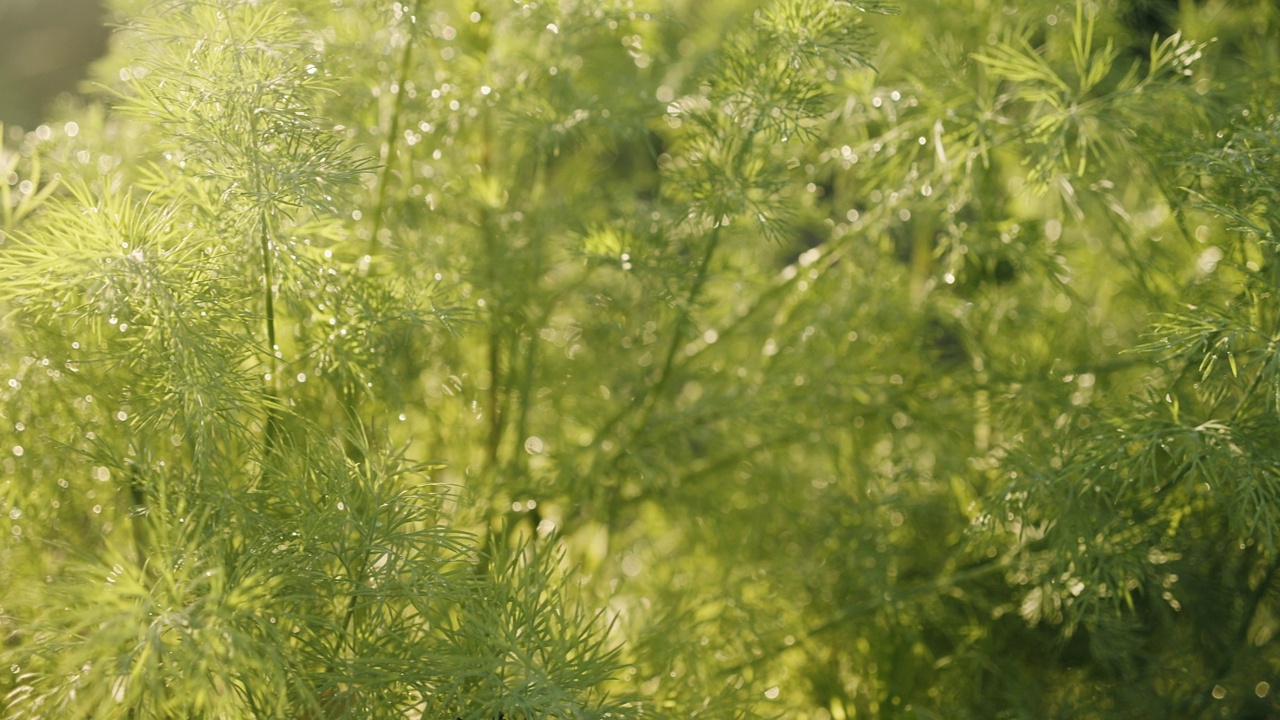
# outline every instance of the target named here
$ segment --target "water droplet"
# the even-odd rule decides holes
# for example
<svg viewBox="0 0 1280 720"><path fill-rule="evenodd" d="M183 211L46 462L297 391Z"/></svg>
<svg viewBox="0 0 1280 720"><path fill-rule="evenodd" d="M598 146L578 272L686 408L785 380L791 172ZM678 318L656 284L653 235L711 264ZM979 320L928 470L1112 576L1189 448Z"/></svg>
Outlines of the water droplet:
<svg viewBox="0 0 1280 720"><path fill-rule="evenodd" d="M13 447L12 451L15 456L19 457L23 456L24 452L24 448L20 445L17 445Z"/></svg>

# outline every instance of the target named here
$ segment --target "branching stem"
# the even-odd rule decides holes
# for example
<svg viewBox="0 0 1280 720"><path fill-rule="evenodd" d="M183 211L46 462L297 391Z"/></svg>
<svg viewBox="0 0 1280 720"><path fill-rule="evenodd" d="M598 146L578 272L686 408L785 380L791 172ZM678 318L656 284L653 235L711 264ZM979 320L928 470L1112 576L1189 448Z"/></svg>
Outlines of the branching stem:
<svg viewBox="0 0 1280 720"><path fill-rule="evenodd" d="M625 406L607 420L596 433L593 446L599 446L607 437L608 433L637 408L641 407L639 420L628 434L626 439L607 460L607 467L612 467L624 456L626 448L631 447L647 426L654 410L670 383L678 351L685 339L684 328L691 323L692 309L699 299L708 276L708 270L718 246L722 225L717 222L710 234L692 284L681 308L681 316L677 321L662 365L656 380L642 397ZM587 474L592 475L596 470L594 461Z"/></svg>

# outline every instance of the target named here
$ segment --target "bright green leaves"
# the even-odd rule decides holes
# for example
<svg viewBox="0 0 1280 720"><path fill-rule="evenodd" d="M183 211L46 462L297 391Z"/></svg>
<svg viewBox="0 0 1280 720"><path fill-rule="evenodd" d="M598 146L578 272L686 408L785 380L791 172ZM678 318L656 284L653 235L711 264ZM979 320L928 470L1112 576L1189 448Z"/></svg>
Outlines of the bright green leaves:
<svg viewBox="0 0 1280 720"><path fill-rule="evenodd" d="M207 247L192 225L192 214L180 205L148 202L110 186L93 188L79 181L68 181L68 197L54 202L29 232L16 234L0 251L0 272L6 279L3 296L17 308L47 351L65 357L69 371L66 381L98 394L108 407L126 408L133 426L167 434L174 431L201 445L211 432L218 436L237 425L236 410L254 397L253 382L238 368L251 357L253 341L246 328L253 316L243 310L249 295L244 289L222 281L228 254Z"/></svg>
<svg viewBox="0 0 1280 720"><path fill-rule="evenodd" d="M4 126L0 123L0 221L0 232L7 234L13 232L26 217L30 215L57 189L59 181L56 176L46 181L43 175L39 152L33 149L30 153L28 162L24 162L24 153L17 149L11 150L4 146Z"/></svg>
<svg viewBox="0 0 1280 720"><path fill-rule="evenodd" d="M1032 166L1031 179L1040 190L1056 185L1092 179L1086 173L1091 163L1106 169L1119 158L1130 156L1145 146L1137 136L1155 131L1145 126L1158 102L1167 102L1169 83L1191 73L1189 66L1199 57L1201 46L1182 40L1179 35L1153 40L1145 74L1141 70L1142 62L1133 61L1127 69L1118 66L1122 55L1111 40L1096 48L1098 8L1082 0L1077 3L1067 53L1069 63L1059 62L1055 46L1033 47L1027 33L974 55L994 78L1008 81L1010 97L1026 107L1009 118L1035 149L1029 161Z"/></svg>
<svg viewBox="0 0 1280 720"><path fill-rule="evenodd" d="M106 123L138 147L117 173L84 174L63 181L61 197L34 175L5 183L6 230L0 248L0 294L24 320L22 362L35 369L5 390L5 439L33 430L6 458L3 499L8 517L3 569L41 580L1 584L9 678L0 710L16 717L191 718L212 717L403 718L437 701L449 718L495 708L531 715L619 711L598 690L618 667L598 617L571 603L549 560L526 566L522 555L483 573L474 537L446 525L446 494L426 473L439 470L387 449L390 424L404 420L432 335L452 317L436 300L440 277L371 255L351 227L356 180L369 168L318 110L327 96L319 36L303 30L304 17L279 3L197 1L150 5L120 37L122 110ZM504 662L509 645L490 641L502 634L528 653L517 684ZM491 695L477 701L457 689L482 676Z"/></svg>
<svg viewBox="0 0 1280 720"><path fill-rule="evenodd" d="M893 4L881 2L865 3L832 2L824 0L793 0L768 4L757 12L754 23L759 32L763 47L768 47L770 54L777 52L777 59L787 66L824 72L834 67L870 66L868 55L869 30L859 15L865 13L888 13L897 10Z"/></svg>
<svg viewBox="0 0 1280 720"><path fill-rule="evenodd" d="M694 92L674 100L668 108L667 121L677 148L669 169L681 190L688 193L691 214L705 225L718 225L740 216L777 240L794 208L782 196L793 152L786 144L800 145L813 139L831 107L833 84L844 70L869 66L866 43L870 33L863 16L868 10L885 11L888 5L865 6L810 0L779 0L766 4L728 38L717 66Z"/></svg>
<svg viewBox="0 0 1280 720"><path fill-rule="evenodd" d="M210 563L202 528L164 525L152 524L156 544L145 559L109 550L100 561L83 562L55 587L49 601L76 612L48 611L28 629L41 637L35 652L19 660L26 671L7 698L7 718L42 718L53 714L102 718L251 716L256 713L285 714L291 708L289 680L280 665L281 651L289 641L288 628L276 622L280 614L273 597L280 589L280 578Z"/></svg>
<svg viewBox="0 0 1280 720"><path fill-rule="evenodd" d="M1237 251L1236 258L1272 265L1271 257L1280 241L1280 175L1280 117L1272 100L1234 108L1216 135L1223 140L1221 147L1197 150L1186 159L1187 170L1195 174L1196 183L1191 187L1193 203L1229 221L1226 229L1239 234L1236 245L1257 243L1265 255L1253 254L1246 258Z"/></svg>
<svg viewBox="0 0 1280 720"><path fill-rule="evenodd" d="M1092 412L1063 415L1051 458L1028 458L1010 478L999 512L1037 550L1023 553L1023 578L1034 580L1022 607L1028 619L1062 624L1068 631L1088 636L1091 656L1122 682L1156 682L1145 668L1156 659L1185 669L1189 691L1167 692L1152 685L1149 693L1179 700L1182 707L1200 707L1230 682L1248 684L1266 662L1251 641L1274 614L1274 580L1280 552L1280 462L1273 439L1280 430L1280 318L1274 304L1277 280L1272 201L1276 196L1274 115L1255 103L1185 119L1193 128L1164 149L1164 186L1184 185L1190 193L1167 196L1181 223L1203 223L1163 250L1178 263L1167 289L1152 293L1150 308L1161 313L1151 322L1149 340L1133 348L1140 362L1148 363L1137 397L1113 398ZM1175 76L1200 50L1175 38L1153 45L1153 54ZM1215 626L1228 628L1232 641L1207 641L1187 629L1211 618ZM1125 647L1124 637L1143 638Z"/></svg>
<svg viewBox="0 0 1280 720"><path fill-rule="evenodd" d="M606 690L618 677L616 670L621 663L619 650L601 630L606 628L604 612L592 612L574 587L574 575L564 572L568 562L564 554L540 543L526 542L512 548L493 548L487 577L481 577L475 597L459 605L446 630L458 640L453 650L461 667L452 677L442 677L428 707L441 716L483 720L497 716L575 718L632 717L639 712L618 699L609 698Z"/></svg>
<svg viewBox="0 0 1280 720"><path fill-rule="evenodd" d="M137 63L121 72L125 87L122 111L147 119L164 132L165 141L156 148L177 172L213 182L218 191L239 199L238 210L249 215L266 207L276 213L293 207L332 212L339 187L351 183L364 169L341 145L341 138L315 116L315 107L328 82L320 60L294 14L282 8L213 0L176 4L169 14L154 13L131 28L136 38ZM263 46L261 37L273 37L271 46Z"/></svg>
<svg viewBox="0 0 1280 720"><path fill-rule="evenodd" d="M1103 4L925 2L899 22L878 2L205 0L154 4L127 21L109 79L125 109L47 151L38 142L8 154L0 291L24 326L5 327L0 358L2 709L24 717L1196 716L1196 696L1247 716L1239 697L1274 675L1279 405L1275 176L1280 174L1266 72L1223 91L1219 49L1263 69L1274 50L1220 42L1210 60L1181 35L1128 42L1119 19Z"/></svg>
<svg viewBox="0 0 1280 720"><path fill-rule="evenodd" d="M67 293L59 304L70 312L82 312L86 307L102 309L105 316L132 299L145 303L150 299L145 292L138 298L131 297L148 288L149 280L159 259L172 259L178 268L191 263L200 252L182 226L179 208L171 206L152 206L136 201L131 193L112 189L97 193L81 182L69 187L70 200L61 202L53 213L29 234L16 235L0 258L0 272L6 276L5 299L34 297L55 292Z"/></svg>

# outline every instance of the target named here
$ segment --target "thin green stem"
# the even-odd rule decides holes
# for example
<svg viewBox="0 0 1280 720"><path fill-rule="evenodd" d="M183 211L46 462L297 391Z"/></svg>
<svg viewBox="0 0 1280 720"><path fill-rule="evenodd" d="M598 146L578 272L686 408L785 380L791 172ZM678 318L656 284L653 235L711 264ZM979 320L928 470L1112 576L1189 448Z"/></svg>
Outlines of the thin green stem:
<svg viewBox="0 0 1280 720"><path fill-rule="evenodd" d="M504 431L504 408L505 402L501 386L502 332L498 325L499 321L496 311L492 316L488 342L488 354L487 358L490 381L488 390L489 426L486 458L490 467L496 467ZM493 261L492 256L489 261Z"/></svg>
<svg viewBox="0 0 1280 720"><path fill-rule="evenodd" d="M405 88L412 66L412 59L416 36L416 22L410 21L409 30L401 55L397 74L392 111L388 123L387 134L380 151L380 168L374 210L372 217L372 231L369 241L369 255L376 254L379 244L379 235L382 229L390 178L391 166L400 134L400 124L406 93ZM417 4L416 0L411 5L409 12L410 18L416 18Z"/></svg>
<svg viewBox="0 0 1280 720"><path fill-rule="evenodd" d="M141 479L139 470L136 466L130 469L129 486L130 498L132 505L128 514L131 526L135 551L139 565L151 569L146 562L151 555L152 545L148 525L149 510L145 487Z"/></svg>
<svg viewBox="0 0 1280 720"><path fill-rule="evenodd" d="M670 343L656 381L648 394L639 420L628 437L628 444L634 441L647 426L653 410L670 384L677 354L685 339L685 327L692 324L692 311L699 299L708 276L708 270L718 246L722 225L718 222L712 230L688 294L681 309L681 315L673 331Z"/></svg>
<svg viewBox="0 0 1280 720"><path fill-rule="evenodd" d="M527 456L522 454L518 445L528 434L528 418L532 403L533 387L539 355L538 339L536 332L545 325L558 303L558 298L548 297L544 309L535 322L529 325L534 333L526 338L519 394L519 406L516 412L515 435L517 445L514 456L522 464ZM541 205L544 186L544 163L536 157L529 185L528 206L537 207ZM540 225L533 238L533 252L534 266L531 278L541 278L544 271L543 260L543 245L546 234Z"/></svg>
<svg viewBox="0 0 1280 720"><path fill-rule="evenodd" d="M347 600L347 606L344 612L342 627L345 634L345 643L350 652L352 657L356 656L358 649L356 643L356 614L361 587L365 581L367 558L362 554L352 579L352 585L351 592Z"/></svg>
<svg viewBox="0 0 1280 720"><path fill-rule="evenodd" d="M685 326L692 322L691 313L700 296L708 276L708 271L719 242L722 225L718 222L712 230L688 293L681 307L681 315L674 328L668 348L656 379L645 393L610 417L595 434L592 446L597 448L606 440L609 433L639 406L640 418L628 434L625 442L621 443L606 461L605 468L611 468L624 456L626 448L631 446L647 427L655 407L670 384L677 354L685 338ZM598 471L597 464L594 460L587 472L588 477Z"/></svg>
<svg viewBox="0 0 1280 720"><path fill-rule="evenodd" d="M264 399L266 406L266 418L264 432L264 448L269 456L276 449L279 439L279 387L281 368L280 357L277 343L274 298L274 271L271 252L271 242L266 213L263 209L260 219L261 226L260 239L264 293L264 322L267 340L267 349L269 357L270 380L264 385Z"/></svg>
<svg viewBox="0 0 1280 720"><path fill-rule="evenodd" d="M265 421L264 432L264 460L272 454L278 443L279 426L278 409L278 391L281 369L277 341L274 297L275 283L270 220L267 187L262 175L266 172L266 162L262 155L262 147L256 143L250 145L249 151L252 162L250 168L253 196L258 204L258 230L263 288L264 310L264 324L266 336L270 379L264 386ZM261 137L257 126L257 112L252 110L248 114L251 138Z"/></svg>
<svg viewBox="0 0 1280 720"><path fill-rule="evenodd" d="M264 290L264 320L268 350L272 358L271 367L274 378L278 369L278 360L274 303L274 271L271 253L271 242L265 210L260 219L261 224L260 241Z"/></svg>
<svg viewBox="0 0 1280 720"><path fill-rule="evenodd" d="M482 201L479 208L479 224L485 251L485 281L491 296L484 300L488 304L490 317L487 356L489 375L488 403L489 411L489 424L486 451L486 462L491 469L497 467L508 414L510 395L503 386L502 368L504 351L505 317L497 296L499 252L498 227L494 217L494 209ZM483 114L479 152L479 166L484 177L491 177L495 166L492 155L494 144L491 113Z"/></svg>

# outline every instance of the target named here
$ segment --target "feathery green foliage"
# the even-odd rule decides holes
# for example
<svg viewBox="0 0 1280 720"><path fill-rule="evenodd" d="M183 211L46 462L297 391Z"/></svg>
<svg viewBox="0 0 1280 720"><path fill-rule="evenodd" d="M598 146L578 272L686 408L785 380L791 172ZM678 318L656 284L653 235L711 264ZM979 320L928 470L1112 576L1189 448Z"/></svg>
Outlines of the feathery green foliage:
<svg viewBox="0 0 1280 720"><path fill-rule="evenodd" d="M0 717L578 718L626 717L1220 718L1273 716L1280 518L1277 202L1280 197L1280 44L1273 2L1042 2L891 5L823 0L658 1L119 0L114 50L99 66L100 89L57 124L7 136L2 157L0 385L1 634Z"/></svg>

